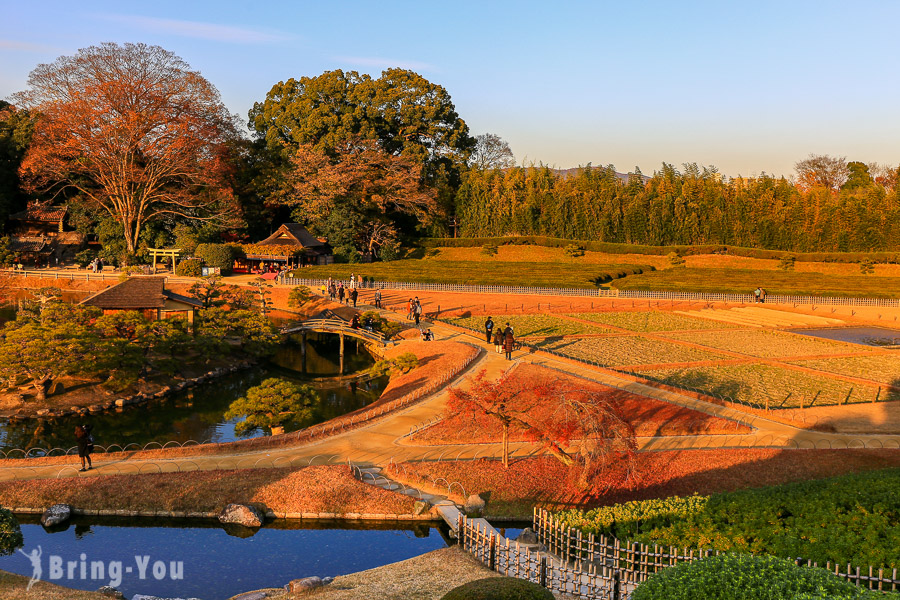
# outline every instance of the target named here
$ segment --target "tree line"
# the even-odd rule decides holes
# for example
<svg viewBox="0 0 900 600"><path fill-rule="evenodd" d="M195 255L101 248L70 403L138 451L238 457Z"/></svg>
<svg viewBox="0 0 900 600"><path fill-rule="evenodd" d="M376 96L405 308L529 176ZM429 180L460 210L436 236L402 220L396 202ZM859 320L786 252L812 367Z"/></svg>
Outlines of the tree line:
<svg viewBox="0 0 900 600"><path fill-rule="evenodd" d="M799 181L814 181L816 173L798 162L799 182L769 176L725 178L712 167L685 164L681 170L667 163L647 178L637 170L622 179L613 166L581 168L574 173L564 173L543 165L503 169L471 169L466 173L456 199L456 209L460 225L459 236L482 237L517 235L538 235L568 239L649 245L689 245L718 244L805 252L890 250L900 248L900 190L895 189L896 171L886 170L884 175L873 176L868 165L837 159L851 174L830 185L802 185Z"/></svg>
<svg viewBox="0 0 900 600"><path fill-rule="evenodd" d="M338 70L276 83L248 113L249 138L241 132L240 118L228 112L215 87L176 55L155 45L104 43L35 67L25 89L0 105L0 224L32 198L68 205L71 225L102 243L104 259L114 262L141 262L145 248L228 241L251 242L267 235L282 221L301 222L315 235L327 237L337 256L353 261L365 255L390 261L400 255L400 247L422 236L481 236L537 234L563 238L647 244L731 244L790 250L865 250L898 248L896 171L821 155L797 163L797 181L768 177L722 179L714 168L687 164L681 171L666 163L648 179L637 170L624 179L611 166L560 172L543 165L517 168L510 146L496 134L472 135L446 89L407 69L387 69L378 77Z"/></svg>

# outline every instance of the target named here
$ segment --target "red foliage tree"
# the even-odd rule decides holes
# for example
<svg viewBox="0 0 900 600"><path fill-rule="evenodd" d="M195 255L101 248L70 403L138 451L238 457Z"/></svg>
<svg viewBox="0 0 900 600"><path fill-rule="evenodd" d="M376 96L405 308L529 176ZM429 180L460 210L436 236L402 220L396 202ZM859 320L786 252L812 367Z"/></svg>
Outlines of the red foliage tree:
<svg viewBox="0 0 900 600"><path fill-rule="evenodd" d="M606 400L600 392L578 388L561 380L552 380L536 387L525 381L505 375L496 381L487 381L482 370L474 379L469 390L450 389L447 413L471 412L476 423L495 419L502 424L502 459L504 467L509 467L509 434L511 427L522 431L531 439L541 444L546 451L570 468L570 473L581 487L613 484L613 470L607 468L616 460L625 466L614 471L626 479L634 473L634 454L637 448L633 429L617 412L616 408Z"/></svg>
<svg viewBox="0 0 900 600"><path fill-rule="evenodd" d="M231 191L226 181L228 142L236 137L234 123L214 86L172 53L157 46L107 43L80 50L75 56L64 56L49 64L41 64L29 74L29 89L14 96L15 102L37 116L33 140L19 170L28 191L58 193L66 189L112 216L123 227L127 250L134 254L142 228L154 219L177 216L195 219L220 219L230 208Z"/></svg>

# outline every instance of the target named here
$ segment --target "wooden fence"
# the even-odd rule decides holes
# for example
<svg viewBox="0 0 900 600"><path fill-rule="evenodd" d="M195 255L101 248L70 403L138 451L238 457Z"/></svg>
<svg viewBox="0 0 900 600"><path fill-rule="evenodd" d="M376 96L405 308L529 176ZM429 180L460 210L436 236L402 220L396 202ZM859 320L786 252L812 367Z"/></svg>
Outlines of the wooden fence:
<svg viewBox="0 0 900 600"><path fill-rule="evenodd" d="M551 513L543 509L534 508L533 527L541 543L546 546L548 551L558 556L567 564L587 563L615 569L621 573L620 579L622 587L637 585L659 570L685 562L689 562L720 553L714 550L667 547L623 541L610 536L583 534L580 530L559 522ZM881 591L900 591L900 580L897 568L889 569L834 564L830 562L820 566L817 562L796 558L795 563L802 566L821 567L842 578L859 586Z"/></svg>
<svg viewBox="0 0 900 600"><path fill-rule="evenodd" d="M626 600L633 586L627 586L622 583L618 572L605 566L566 564L556 558L534 548L522 545L498 534L495 530L484 528L460 514L457 532L460 546L489 568L501 574L534 582L552 591L564 593L590 600Z"/></svg>

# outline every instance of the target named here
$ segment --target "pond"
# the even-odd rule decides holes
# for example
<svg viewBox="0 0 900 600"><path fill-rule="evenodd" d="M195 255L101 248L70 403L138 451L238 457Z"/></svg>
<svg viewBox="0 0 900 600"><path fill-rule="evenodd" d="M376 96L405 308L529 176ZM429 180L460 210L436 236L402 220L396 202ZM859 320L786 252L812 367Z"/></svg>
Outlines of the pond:
<svg viewBox="0 0 900 600"><path fill-rule="evenodd" d="M314 422L321 422L363 407L377 399L387 384L388 378L384 377L369 380L352 376L374 364L374 359L363 346L348 338L345 345L344 376L340 376L338 336L329 334L308 334L305 366L297 337L289 338L265 365L229 375L198 387L182 391L160 400L85 417L69 417L46 420L0 421L0 449L23 448L71 448L74 444L73 432L75 425L86 421L93 424L95 439L100 446L135 443L141 445L154 441L162 443L169 441L225 442L264 435L263 431L256 429L243 436L235 435L234 424L238 419L224 419L223 415L231 403L267 377L277 377L315 386L320 398ZM297 430L302 425L294 423L287 426L286 431Z"/></svg>
<svg viewBox="0 0 900 600"><path fill-rule="evenodd" d="M793 329L794 333L816 337L871 346L891 346L900 345L900 330L881 327L841 327L837 328L805 329Z"/></svg>
<svg viewBox="0 0 900 600"><path fill-rule="evenodd" d="M414 557L447 546L446 532L429 523L395 523L384 525L356 522L275 520L246 537L230 534L215 520L118 519L77 517L63 530L50 532L40 525L37 517L19 517L24 538L23 552L29 553L41 547L42 580L77 589L94 590L111 582L128 597L139 594L167 597L196 597L205 600L224 600L239 593L262 588L284 586L292 580L310 576L331 577L373 568ZM0 569L28 576L33 575L31 561L17 551L13 556L0 557ZM51 560L64 565L70 561L77 562L71 578L64 569L53 573ZM86 566L83 578L80 565L83 560ZM242 528L245 535L255 531ZM105 570L100 577L99 564Z"/></svg>

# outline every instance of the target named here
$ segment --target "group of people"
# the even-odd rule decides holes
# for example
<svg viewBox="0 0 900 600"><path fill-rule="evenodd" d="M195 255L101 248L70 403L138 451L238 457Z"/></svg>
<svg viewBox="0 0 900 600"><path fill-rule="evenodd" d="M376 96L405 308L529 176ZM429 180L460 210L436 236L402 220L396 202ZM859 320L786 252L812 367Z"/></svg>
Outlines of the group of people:
<svg viewBox="0 0 900 600"><path fill-rule="evenodd" d="M486 343L490 343L493 341L497 353L504 352L507 360L511 360L511 355L515 345L514 330L508 321L504 328L496 327L490 315L485 322Z"/></svg>
<svg viewBox="0 0 900 600"><path fill-rule="evenodd" d="M766 298L767 294L766 290L758 286L754 291L755 303L764 303Z"/></svg>
<svg viewBox="0 0 900 600"><path fill-rule="evenodd" d="M343 281L334 281L329 277L328 281L323 286L322 293L323 297L327 295L331 301L339 301L337 302L351 304L355 309L358 299L358 290L355 286L353 279L353 275L351 275L351 280L350 285L345 287Z"/></svg>
<svg viewBox="0 0 900 600"><path fill-rule="evenodd" d="M89 264L88 267L92 272L97 273L102 273L104 265L103 259L99 257L95 257Z"/></svg>
<svg viewBox="0 0 900 600"><path fill-rule="evenodd" d="M415 298L410 298L408 302L408 309L407 320L414 320L417 327L419 326L421 317L423 313L422 305L417 295Z"/></svg>

